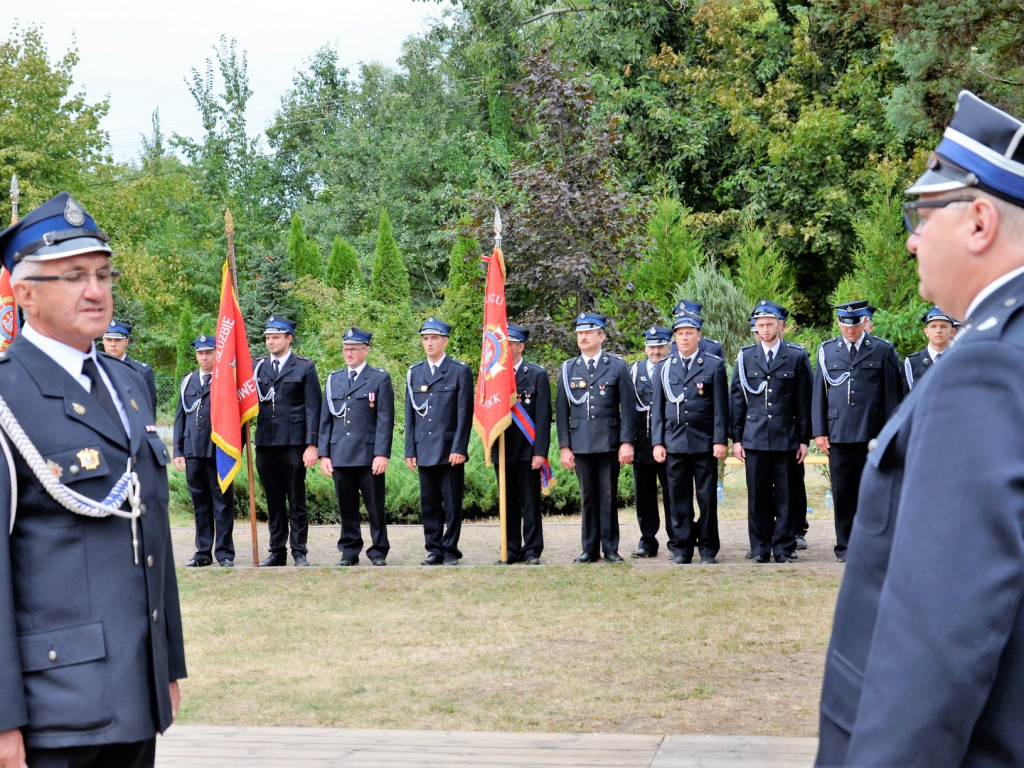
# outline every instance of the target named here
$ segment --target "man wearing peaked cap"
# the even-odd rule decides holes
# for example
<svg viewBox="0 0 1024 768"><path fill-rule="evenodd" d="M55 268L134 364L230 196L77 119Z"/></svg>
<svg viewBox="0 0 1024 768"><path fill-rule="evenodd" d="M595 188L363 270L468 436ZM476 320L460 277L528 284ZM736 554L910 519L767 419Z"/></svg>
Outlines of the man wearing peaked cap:
<svg viewBox="0 0 1024 768"><path fill-rule="evenodd" d="M608 563L622 563L623 559L618 552L619 530L617 511L617 481L620 465L632 463L636 408L627 366L622 359L603 351L607 316L598 313L582 312L575 320L577 344L582 354L563 362L559 369L556 398L556 423L560 449L560 462L566 470L575 469L580 488L582 512L582 552L573 562L583 564L598 561L602 551Z"/></svg>
<svg viewBox="0 0 1024 768"><path fill-rule="evenodd" d="M129 357L127 352L133 325L123 320L113 319L103 335L104 352L111 357L121 361L131 366L142 376L146 383L154 413L157 405L157 394L154 371L148 364Z"/></svg>
<svg viewBox="0 0 1024 768"><path fill-rule="evenodd" d="M233 567L235 554L233 541L234 505L233 484L222 493L219 482L212 433L210 409L210 389L212 381L216 345L214 337L202 334L192 342L199 368L183 376L179 386L179 395L173 430L173 464L178 471L185 471L187 485L193 505L196 531L195 540L195 553L185 566L194 568L210 565L214 559L223 567Z"/></svg>
<svg viewBox="0 0 1024 768"><path fill-rule="evenodd" d="M385 505L385 473L388 467L393 438L395 398L390 374L385 369L369 366L366 361L372 337L370 332L352 326L344 333L343 346L346 367L329 373L326 380L320 417L318 450L321 472L334 480L341 524L341 535L337 545L341 555L338 566L355 566L363 547L359 510L361 497L366 508L371 540L367 555L374 566L384 566L390 547L387 532Z"/></svg>
<svg viewBox="0 0 1024 768"><path fill-rule="evenodd" d="M902 381L897 353L890 342L867 333L866 326L870 313L866 299L834 305L841 335L823 342L818 346L812 400L812 429L818 448L828 457L834 504L836 541L834 552L839 562L845 562L849 537L856 511L861 477L867 457L869 441L875 438L902 398Z"/></svg>
<svg viewBox="0 0 1024 768"><path fill-rule="evenodd" d="M550 384L547 371L539 365L522 357L529 335L529 329L513 322L508 322L509 347L515 372L518 405L533 424L533 439L521 428L517 420L505 431L507 513L506 517L507 563L523 562L529 565L539 565L543 546L542 516L540 503L541 491L541 474L548 458L552 415ZM498 473L498 446L492 449L492 460Z"/></svg>
<svg viewBox="0 0 1024 768"><path fill-rule="evenodd" d="M748 531L754 562L767 564L773 556L778 563L790 563L796 546L796 527L790 513L792 506L791 485L799 475L794 465L804 461L810 436L810 367L805 350L798 345L786 342L782 338L783 325L789 314L787 309L769 299L760 299L752 312L757 330L757 343L742 348L737 356L730 392L730 417L734 456L744 462L748 492Z"/></svg>
<svg viewBox="0 0 1024 768"><path fill-rule="evenodd" d="M406 431L405 454L407 467L417 472L420 486L420 505L427 555L420 564L431 566L440 565L457 566L462 555L459 545L461 532L465 469L472 424L474 388L472 373L468 365L446 355L451 325L432 316L421 324L420 337L426 360L413 365L407 372L405 410Z"/></svg>
<svg viewBox="0 0 1024 768"><path fill-rule="evenodd" d="M702 310L703 304L699 302L685 299L678 301L673 311L673 317L677 317L684 312L690 312L698 316L703 320ZM700 345L698 350L702 355L707 354L713 354L724 358L724 353L719 342L701 334L700 339ZM670 354L674 354L677 352L675 340L673 339Z"/></svg>
<svg viewBox="0 0 1024 768"><path fill-rule="evenodd" d="M0 250L26 323L8 350L0 354L0 394L27 439L3 444L9 460L0 462L0 698L0 765L148 766L155 761L155 735L170 726L180 702L177 680L186 676L182 628L167 511L167 450L157 434L143 381L135 371L97 354L94 343L112 319L112 287L119 275L110 267L108 238L75 199L63 192L0 233ZM25 456L40 462L30 469Z"/></svg>
<svg viewBox="0 0 1024 768"><path fill-rule="evenodd" d="M308 511L305 484L306 470L316 465L321 403L321 390L314 362L291 351L297 324L288 318L273 314L265 324L265 341L269 354L255 361L254 371L260 403L255 438L257 471L266 496L270 539L268 556L260 563L261 567L284 566L287 562L287 552L290 546L295 566L307 566Z"/></svg>
<svg viewBox="0 0 1024 768"><path fill-rule="evenodd" d="M904 204L908 251L916 257L922 297L966 323L956 339L870 444L827 656L822 694L818 765L1016 766L1024 764L1024 736L1019 716L1024 709L1024 487L1020 482L1024 457L1024 240L1024 123L965 90L959 96L957 110L925 173L906 192L919 197Z"/></svg>
<svg viewBox="0 0 1024 768"><path fill-rule="evenodd" d="M666 533L669 539L669 549L672 549L672 529L669 519L669 488L665 465L654 461L651 426L652 422L652 406L656 385L656 374L660 362L668 356L672 337L672 329L654 324L644 332L646 358L628 366L636 412L635 425L633 473L637 520L640 531L640 539L636 550L631 553L632 558L652 558L657 556L659 547L657 535L662 517L658 508L658 488L660 482Z"/></svg>
<svg viewBox="0 0 1024 768"><path fill-rule="evenodd" d="M657 370L652 408L653 458L667 468L669 513L666 517L672 561L680 565L692 562L694 548L698 549L701 564L714 564L720 547L716 491L718 460L726 457L729 424L727 376L723 360L717 356L699 352L700 332L703 322L699 315L685 311L675 315L674 330L678 351L661 364ZM700 513L699 521L695 520L693 499L695 492Z"/></svg>
<svg viewBox="0 0 1024 768"><path fill-rule="evenodd" d="M903 384L904 396L908 395L924 375L942 357L952 340L955 320L937 307L933 307L922 316L921 321L924 325L923 332L928 341L926 347L905 357L903 365Z"/></svg>

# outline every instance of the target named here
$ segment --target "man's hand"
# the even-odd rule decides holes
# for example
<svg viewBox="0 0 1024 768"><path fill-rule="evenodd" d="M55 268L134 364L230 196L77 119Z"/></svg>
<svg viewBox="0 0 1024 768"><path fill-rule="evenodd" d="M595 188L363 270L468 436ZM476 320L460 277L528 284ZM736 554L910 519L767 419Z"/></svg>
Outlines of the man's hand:
<svg viewBox="0 0 1024 768"><path fill-rule="evenodd" d="M531 461L531 470L539 470L543 468L546 457L534 455Z"/></svg>
<svg viewBox="0 0 1024 768"><path fill-rule="evenodd" d="M808 448L808 444L800 444L796 456L797 463L802 463L807 454Z"/></svg>
<svg viewBox="0 0 1024 768"><path fill-rule="evenodd" d="M575 467L575 461L573 451L568 447L562 447L560 450L560 462L563 468L567 470L573 470Z"/></svg>
<svg viewBox="0 0 1024 768"><path fill-rule="evenodd" d="M184 471L186 467L185 457L178 456L173 458L173 466L179 471Z"/></svg>
<svg viewBox="0 0 1024 768"><path fill-rule="evenodd" d="M659 444L653 447L653 457L656 462L661 463L665 463L667 456L667 452L664 446Z"/></svg>
<svg viewBox="0 0 1024 768"><path fill-rule="evenodd" d="M384 456L375 456L372 463L371 472L374 475L380 475L385 473L387 469L389 461L388 457Z"/></svg>
<svg viewBox="0 0 1024 768"><path fill-rule="evenodd" d="M819 436L814 438L815 443L819 450L821 450L826 457L829 457L830 443L828 436Z"/></svg>
<svg viewBox="0 0 1024 768"><path fill-rule="evenodd" d="M0 733L0 768L27 768L25 749L20 729L7 730Z"/></svg>
<svg viewBox="0 0 1024 768"><path fill-rule="evenodd" d="M411 457L406 459L406 464L408 469L412 471L417 471L417 460L415 457Z"/></svg>
<svg viewBox="0 0 1024 768"><path fill-rule="evenodd" d="M177 681L171 681L169 687L171 704L172 722L177 716L180 704L181 696L179 686Z"/></svg>
<svg viewBox="0 0 1024 768"><path fill-rule="evenodd" d="M467 460L468 456L454 452L449 455L449 461L450 465L454 466L464 464Z"/></svg>
<svg viewBox="0 0 1024 768"><path fill-rule="evenodd" d="M725 458L727 454L727 446L724 444L713 444L713 457L719 460Z"/></svg>
<svg viewBox="0 0 1024 768"><path fill-rule="evenodd" d="M621 443L618 453L618 458L621 465L625 465L632 464L634 456L634 451L632 443Z"/></svg>
<svg viewBox="0 0 1024 768"><path fill-rule="evenodd" d="M327 477L331 477L333 473L333 466L330 457L321 457L320 460L320 468L322 473Z"/></svg>
<svg viewBox="0 0 1024 768"><path fill-rule="evenodd" d="M303 453L303 462L306 469L314 467L317 463L318 457L317 447L313 445L307 445Z"/></svg>
<svg viewBox="0 0 1024 768"><path fill-rule="evenodd" d="M742 444L738 442L733 442L733 453L736 458L741 461L745 463L745 451L742 446Z"/></svg>

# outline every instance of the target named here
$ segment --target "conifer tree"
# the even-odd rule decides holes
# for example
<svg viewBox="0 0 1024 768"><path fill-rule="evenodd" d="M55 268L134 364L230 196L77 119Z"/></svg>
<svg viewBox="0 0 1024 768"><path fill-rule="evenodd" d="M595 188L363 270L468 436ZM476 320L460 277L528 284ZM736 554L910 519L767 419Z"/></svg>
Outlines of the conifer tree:
<svg viewBox="0 0 1024 768"><path fill-rule="evenodd" d="M444 320L453 326L450 336L453 354L465 360L472 360L479 357L482 341L484 271L480 259L480 245L478 241L460 236L452 247L449 264L448 281L444 291L444 301L440 311Z"/></svg>
<svg viewBox="0 0 1024 768"><path fill-rule="evenodd" d="M195 322L190 303L186 300L179 315L177 340L176 346L175 383L175 408L180 394L178 384L183 376L196 367L195 350L191 343L199 334L196 328Z"/></svg>
<svg viewBox="0 0 1024 768"><path fill-rule="evenodd" d="M385 209L381 213L370 288L370 298L392 308L409 311L411 307L410 285L407 269L392 232L392 225Z"/></svg>
<svg viewBox="0 0 1024 768"><path fill-rule="evenodd" d="M353 285L363 282L357 255L353 246L339 236L335 236L327 265L326 284L340 291Z"/></svg>
<svg viewBox="0 0 1024 768"><path fill-rule="evenodd" d="M299 215L295 213L292 218L287 251L287 263L296 278L306 275L322 280L324 276L323 260L319 250L315 243L307 238Z"/></svg>

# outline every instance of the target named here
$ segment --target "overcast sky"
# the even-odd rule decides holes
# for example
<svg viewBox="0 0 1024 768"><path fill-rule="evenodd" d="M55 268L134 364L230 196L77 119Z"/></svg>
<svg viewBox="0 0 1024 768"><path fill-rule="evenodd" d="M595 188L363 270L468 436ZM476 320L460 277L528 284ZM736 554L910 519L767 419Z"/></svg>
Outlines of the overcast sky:
<svg viewBox="0 0 1024 768"><path fill-rule="evenodd" d="M60 59L75 42L81 59L74 71L77 86L85 89L90 104L109 96L110 110L102 126L108 133L114 158L122 161L136 158L141 148L141 136L151 136L151 114L159 108L161 129L165 137L173 132L198 137L201 130L199 115L185 81L193 68L203 72L223 33L247 54L249 86L253 92L246 117L250 133L258 133L268 125L295 73L306 69L310 57L325 44L336 47L340 63L356 73L358 62L378 61L393 66L407 37L424 31L427 18L438 17L449 4L408 0L284 0L182 0L148 3L137 0L96 0L87 3L64 0L18 0L8 12L23 27L33 25L42 27L51 63Z"/></svg>

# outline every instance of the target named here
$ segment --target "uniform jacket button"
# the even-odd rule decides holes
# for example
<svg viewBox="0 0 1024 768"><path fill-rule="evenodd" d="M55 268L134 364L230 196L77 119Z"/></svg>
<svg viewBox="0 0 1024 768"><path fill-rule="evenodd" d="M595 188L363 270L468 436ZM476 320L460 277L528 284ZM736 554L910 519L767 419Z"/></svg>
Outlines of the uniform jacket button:
<svg viewBox="0 0 1024 768"><path fill-rule="evenodd" d="M152 611L151 618L153 622L154 622L158 621L159 616L159 612L156 608Z"/></svg>
<svg viewBox="0 0 1024 768"><path fill-rule="evenodd" d="M147 561L147 567L152 568L154 564L154 557L150 554L147 558L146 563Z"/></svg>
<svg viewBox="0 0 1024 768"><path fill-rule="evenodd" d="M58 655L55 650L51 649L48 654L48 660L52 662L57 661Z"/></svg>

